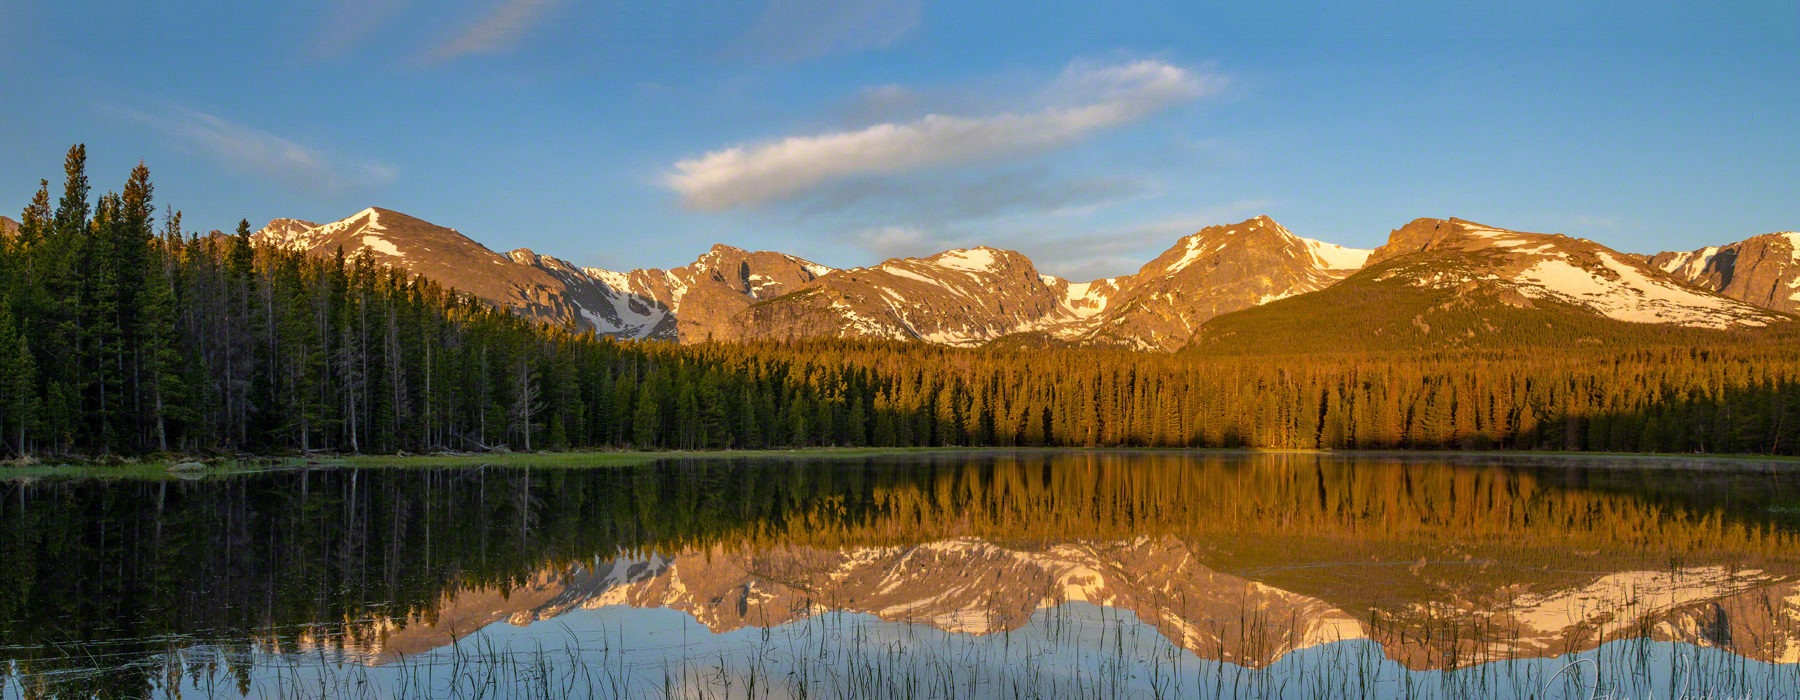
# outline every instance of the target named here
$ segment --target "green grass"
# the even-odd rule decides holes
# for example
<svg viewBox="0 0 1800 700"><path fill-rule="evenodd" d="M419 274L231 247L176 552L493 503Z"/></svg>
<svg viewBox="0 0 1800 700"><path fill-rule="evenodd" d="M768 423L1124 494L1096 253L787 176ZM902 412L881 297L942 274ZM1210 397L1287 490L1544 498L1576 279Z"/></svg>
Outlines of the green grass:
<svg viewBox="0 0 1800 700"><path fill-rule="evenodd" d="M0 466L0 480L40 479L45 478L75 478L137 480L172 480L219 475L252 473L274 469L288 468L283 462L300 460L260 459L209 461L202 470L172 472L169 467L187 460L156 460L132 461L121 464L104 464L77 462L51 462L26 466Z"/></svg>
<svg viewBox="0 0 1800 700"><path fill-rule="evenodd" d="M305 457L274 457L207 461L203 470L171 471L172 467L189 459L159 459L129 460L122 463L50 462L26 466L0 466L0 479L81 478L161 480L324 467L384 468L422 468L488 466L525 466L559 468L591 468L633 466L666 459L738 459L849 458L987 450L992 448L860 448L818 447L793 449L689 451L641 451L603 450L550 452L477 453L437 455L340 455Z"/></svg>
<svg viewBox="0 0 1800 700"><path fill-rule="evenodd" d="M384 468L498 467L593 468L633 466L668 459L842 459L910 455L1007 452L1253 454L1308 454L1374 457L1455 458L1513 458L1648 459L1676 462L1744 462L1800 465L1800 457L1753 455L1543 451L1364 451L1101 447L811 447L792 449L688 451L588 450L549 452L474 453L435 455L338 455L306 457L270 457L207 461L204 469L172 473L169 468L187 459L156 459L128 460L121 463L54 462L24 466L0 466L0 480L55 478L87 478L145 480L167 480L323 467Z"/></svg>
<svg viewBox="0 0 1800 700"><path fill-rule="evenodd" d="M922 448L872 447L866 448L815 447L792 449L685 451L588 451L485 453L446 455L359 455L316 460L317 464L354 467L428 467L493 465L574 468L631 466L667 459L718 459L849 458L962 451L972 451L979 448Z"/></svg>

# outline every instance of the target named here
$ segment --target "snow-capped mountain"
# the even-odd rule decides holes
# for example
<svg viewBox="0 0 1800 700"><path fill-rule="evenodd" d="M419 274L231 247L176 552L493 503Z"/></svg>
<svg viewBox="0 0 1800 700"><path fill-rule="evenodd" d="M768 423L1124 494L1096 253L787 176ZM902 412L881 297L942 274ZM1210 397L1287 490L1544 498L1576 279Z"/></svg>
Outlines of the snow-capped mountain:
<svg viewBox="0 0 1800 700"><path fill-rule="evenodd" d="M1792 313L1800 313L1800 232L1779 232L1756 236L1742 241L1721 246L1710 246L1689 252L1663 252L1651 257L1649 265L1697 286L1761 307Z"/></svg>
<svg viewBox="0 0 1800 700"><path fill-rule="evenodd" d="M781 296L835 270L795 256L765 251L754 252L719 244L687 266L667 270L639 269L623 273L588 267L561 273L581 278L612 293L625 296L620 318L640 318L638 308L650 309L665 326L652 333L635 333L625 324L602 331L610 334L689 342L735 339L741 335L734 320L749 305Z"/></svg>
<svg viewBox="0 0 1800 700"><path fill-rule="evenodd" d="M1417 670L1440 668L1471 658L1543 658L1584 651L1608 640L1645 634L1655 639L1717 646L1749 658L1789 664L1800 658L1800 587L1790 578L1752 569L1698 566L1658 570L1591 571L1577 577L1526 574L1451 586L1414 573L1375 602L1357 596L1334 578L1284 586L1207 566L1211 548L1166 535L1122 541L1073 541L1021 548L971 536L901 546L832 548L789 546L765 549L692 547L670 555L621 556L546 568L505 589L483 588L447 592L429 614L387 624L367 651L382 655L417 655L498 621L523 626L579 610L619 606L681 610L713 633L792 623L828 611L853 611L957 633L988 634L1019 630L1037 612L1077 601L1131 612L1172 642L1201 656L1261 668L1297 650L1343 640L1370 639L1381 643L1386 654ZM1419 630L1449 627L1495 630L1493 635L1434 640Z"/></svg>
<svg viewBox="0 0 1800 700"><path fill-rule="evenodd" d="M320 255L368 253L378 263L397 266L537 319L622 338L687 342L828 337L909 340L960 346L991 343L1104 346L1166 351L1179 349L1215 318L1288 300L1265 313L1273 323L1312 324L1322 315L1358 318L1357 329L1384 336L1384 344L1412 334L1419 343L1467 344L1479 334L1506 335L1506 325L1456 311L1491 302L1518 311L1552 309L1584 317L1709 329L1754 328L1788 320L1800 302L1800 234L1772 234L1717 248L1647 257L1618 252L1586 239L1506 230L1456 219L1420 219L1392 232L1388 242L1376 250L1352 249L1298 236L1266 216L1207 228L1183 238L1133 274L1079 283L1044 273L1019 252L982 246L840 270L785 253L753 252L719 244L684 267L617 272L578 265L524 248L501 255L450 229L393 211L373 208L325 225L277 218L255 235L262 244ZM1242 335L1228 320L1213 328L1211 343ZM1393 330L1380 325L1401 309L1411 309ZM1358 316L1344 311L1374 304ZM1455 326L1458 339L1441 332Z"/></svg>
<svg viewBox="0 0 1800 700"><path fill-rule="evenodd" d="M591 287L571 284L543 267L527 265L494 252L454 230L390 210L371 207L342 220L320 225L293 219L276 219L252 236L256 243L319 255L334 255L339 248L349 257L367 252L377 264L399 267L500 306L508 307L529 317L555 323L573 320L598 331L602 327L586 319L601 317L619 301Z"/></svg>
<svg viewBox="0 0 1800 700"><path fill-rule="evenodd" d="M1379 275L1405 278L1414 286L1439 289L1463 288L1467 284L1512 290L1526 299L1566 303L1614 320L1711 328L1764 326L1783 318L1765 309L1690 287L1632 255L1623 254L1592 241L1559 235L1511 231L1452 218L1448 220L1418 219L1392 233L1389 242L1371 254L1371 262L1395 262Z"/></svg>
<svg viewBox="0 0 1800 700"><path fill-rule="evenodd" d="M1182 239L1135 274L1079 283L1039 273L1022 253L985 247L950 251L926 258L893 259L874 267L845 270L806 288L804 292L754 307L742 318L746 336L780 338L830 336L912 339L951 345L977 345L1015 334L1035 334L1055 342L1167 351L1179 348L1200 324L1216 315L1323 288L1359 268L1371 252L1300 238L1265 216L1234 224L1211 227Z"/></svg>
<svg viewBox="0 0 1800 700"><path fill-rule="evenodd" d="M1418 219L1392 232L1388 242L1368 255L1366 268L1323 290L1214 319L1197 332L1193 346L1205 349L1471 347L1540 342L1582 344L1604 343L1640 332L1643 324L1710 330L1754 329L1790 321L1794 317L1698 288L1649 264L1644 257L1619 252L1592 241L1559 235L1514 231L1453 219ZM1354 318L1356 323L1319 323L1320 318Z"/></svg>
<svg viewBox="0 0 1800 700"><path fill-rule="evenodd" d="M524 248L498 255L456 231L389 210L372 208L331 224L276 218L255 235L262 244L321 255L369 253L378 263L398 266L535 318L620 337L687 342L824 337L914 340L958 346L978 345L1010 336L1037 336L1048 342L1171 350L1179 347L1198 324L1215 315L1326 286L1358 267L1369 252L1299 238L1266 217L1207 229L1186 238L1133 275L1077 283L1042 273L1020 252L984 247L947 251L929 257L892 259L875 266L838 270L791 255L718 245L685 267L619 272L580 266Z"/></svg>
<svg viewBox="0 0 1800 700"><path fill-rule="evenodd" d="M1196 328L1214 316L1325 288L1361 268L1372 251L1348 248L1300 237L1264 215L1235 224L1209 227L1185 237L1133 275L1107 281L1119 289L1110 295L1105 310L1086 321L1059 330L1057 335L1089 344L1112 344L1151 350L1174 350L1185 344Z"/></svg>
<svg viewBox="0 0 1800 700"><path fill-rule="evenodd" d="M314 249L316 244L324 235L323 227L316 223L297 219L280 218L272 220L261 229L253 234L253 240L259 243L286 250L306 252ZM378 219L380 210L372 208L337 223L347 222L367 214L373 214Z"/></svg>
<svg viewBox="0 0 1800 700"><path fill-rule="evenodd" d="M769 298L832 270L814 263L778 253L753 253L719 245L688 266L669 270L635 270L626 274L579 266L523 248L500 255L455 230L386 209L370 208L338 221L321 225L294 219L276 219L252 236L260 244L319 255L333 255L340 247L349 257L367 251L375 262L404 269L536 319L623 338L703 341L718 316L729 316L760 299Z"/></svg>
<svg viewBox="0 0 1800 700"><path fill-rule="evenodd" d="M875 266L840 270L785 296L749 307L737 321L739 337L781 339L824 336L917 340L950 345L978 345L1012 333L1036 330L1082 317L1093 304L1077 309L1077 304L1092 298L1071 299L1068 283L1039 273L1028 258L1014 251L982 247L948 251L926 258L892 259Z"/></svg>

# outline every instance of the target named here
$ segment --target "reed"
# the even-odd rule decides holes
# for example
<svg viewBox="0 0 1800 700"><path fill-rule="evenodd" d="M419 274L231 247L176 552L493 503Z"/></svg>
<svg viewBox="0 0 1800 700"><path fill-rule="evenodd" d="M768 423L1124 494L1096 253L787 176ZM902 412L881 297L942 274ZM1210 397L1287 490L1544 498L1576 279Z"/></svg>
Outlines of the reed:
<svg viewBox="0 0 1800 700"><path fill-rule="evenodd" d="M1293 622L1247 611L1235 620L1215 620L1216 625L1258 630L1256 643L1281 652L1263 665L1204 659L1178 646L1130 613L1071 603L1041 610L1024 627L985 635L951 633L921 624L882 621L866 615L826 613L782 626L719 636L702 631L681 640L637 639L622 625L580 631L559 622L540 623L554 628L528 637L483 631L427 654L388 658L326 645L302 652L257 651L201 646L174 649L154 660L157 682L140 698L238 698L312 700L555 700L589 698L664 700L1046 698L1105 700L1184 698L1319 700L1330 698L1400 698L1415 700L1579 698L1800 698L1800 664L1769 664L1718 650L1633 637L1558 658L1484 656L1470 651L1493 641L1492 630L1442 629L1433 647L1459 650L1441 669L1411 670L1376 642L1347 639L1294 650ZM0 698L93 697L77 671L42 676L14 668L0 682Z"/></svg>

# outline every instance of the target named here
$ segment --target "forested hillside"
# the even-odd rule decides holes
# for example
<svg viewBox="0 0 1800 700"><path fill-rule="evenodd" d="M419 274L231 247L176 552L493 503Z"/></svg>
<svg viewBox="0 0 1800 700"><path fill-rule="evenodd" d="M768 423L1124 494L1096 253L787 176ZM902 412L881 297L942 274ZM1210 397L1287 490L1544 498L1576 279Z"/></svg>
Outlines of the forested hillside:
<svg viewBox="0 0 1800 700"><path fill-rule="evenodd" d="M1097 350L957 349L902 342L823 341L696 345L615 341L529 321L359 256L324 259L252 244L247 222L231 236L182 232L179 213L158 214L147 169L133 169L119 194L90 195L83 146L70 150L60 199L42 187L0 246L0 451L26 455L343 451L358 452L615 447L704 449L839 445L1011 445L1320 448L1497 448L1800 454L1800 351L1782 336L1727 336L1698 347L1664 343L1586 348L1263 356L1214 356Z"/></svg>

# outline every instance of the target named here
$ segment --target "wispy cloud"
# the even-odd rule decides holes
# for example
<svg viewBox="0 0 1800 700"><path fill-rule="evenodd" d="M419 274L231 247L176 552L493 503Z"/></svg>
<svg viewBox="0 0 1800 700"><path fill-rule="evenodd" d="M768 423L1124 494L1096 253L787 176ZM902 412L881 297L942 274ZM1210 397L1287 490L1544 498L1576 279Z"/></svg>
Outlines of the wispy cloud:
<svg viewBox="0 0 1800 700"><path fill-rule="evenodd" d="M495 53L511 48L552 9L562 0L503 0L499 6L448 39L431 47L418 57L417 64L424 66L438 65L465 55Z"/></svg>
<svg viewBox="0 0 1800 700"><path fill-rule="evenodd" d="M364 43L379 29L384 26L412 0L336 0L329 11L322 16L320 29L309 50L310 57L316 59L332 59L348 53Z"/></svg>
<svg viewBox="0 0 1800 700"><path fill-rule="evenodd" d="M752 59L775 62L795 62L833 54L884 47L907 35L919 24L921 13L920 0L773 0L742 40L737 53Z"/></svg>
<svg viewBox="0 0 1800 700"><path fill-rule="evenodd" d="M906 225L875 226L859 230L851 239L855 245L883 258L928 256L946 250L984 244L1018 250L1028 255L1040 271L1077 281L1086 281L1132 273L1180 239L1210 225L1231 223L1265 211L1273 202L1261 199L1239 201L1192 211L1177 216L1112 226L1071 235L1052 229L1033 227L998 231L986 228L976 231L960 227L941 228Z"/></svg>
<svg viewBox="0 0 1800 700"><path fill-rule="evenodd" d="M880 226L862 230L855 234L855 241L857 245L884 258L911 257L925 256L946 250L972 246L971 241L962 238L941 236L917 227L905 226Z"/></svg>
<svg viewBox="0 0 1800 700"><path fill-rule="evenodd" d="M883 123L856 130L785 138L768 142L740 145L678 161L663 180L690 208L720 210L788 198L828 182L858 176L894 174L931 167L1017 157L1073 143L1090 134L1136 122L1170 108L1216 92L1227 82L1224 77L1182 68L1161 61L1146 60L1112 65L1073 64L1043 92L1041 109L973 117L930 114L912 121Z"/></svg>
<svg viewBox="0 0 1800 700"><path fill-rule="evenodd" d="M887 222L903 221L913 225L940 225L1017 214L1051 214L1087 211L1112 203L1143 196L1155 188L1146 178L1124 175L1065 177L1043 167L1012 168L952 174L933 173L894 178L854 179L818 187L796 206L798 219L856 217Z"/></svg>
<svg viewBox="0 0 1800 700"><path fill-rule="evenodd" d="M276 135L186 107L173 106L154 111L113 108L109 110L127 119L147 126L164 136L174 148L202 156L233 172L264 177L313 195L332 196L384 186L394 181L398 173L393 167L373 161L339 158L317 148L306 146Z"/></svg>
<svg viewBox="0 0 1800 700"><path fill-rule="evenodd" d="M1209 226L1235 222L1266 211L1272 203L1269 199L1238 201L1192 211L1176 216L1127 224L1070 236L1015 234L1006 238L1013 244L1031 253L1042 271L1078 281L1084 281L1132 273L1183 237Z"/></svg>

